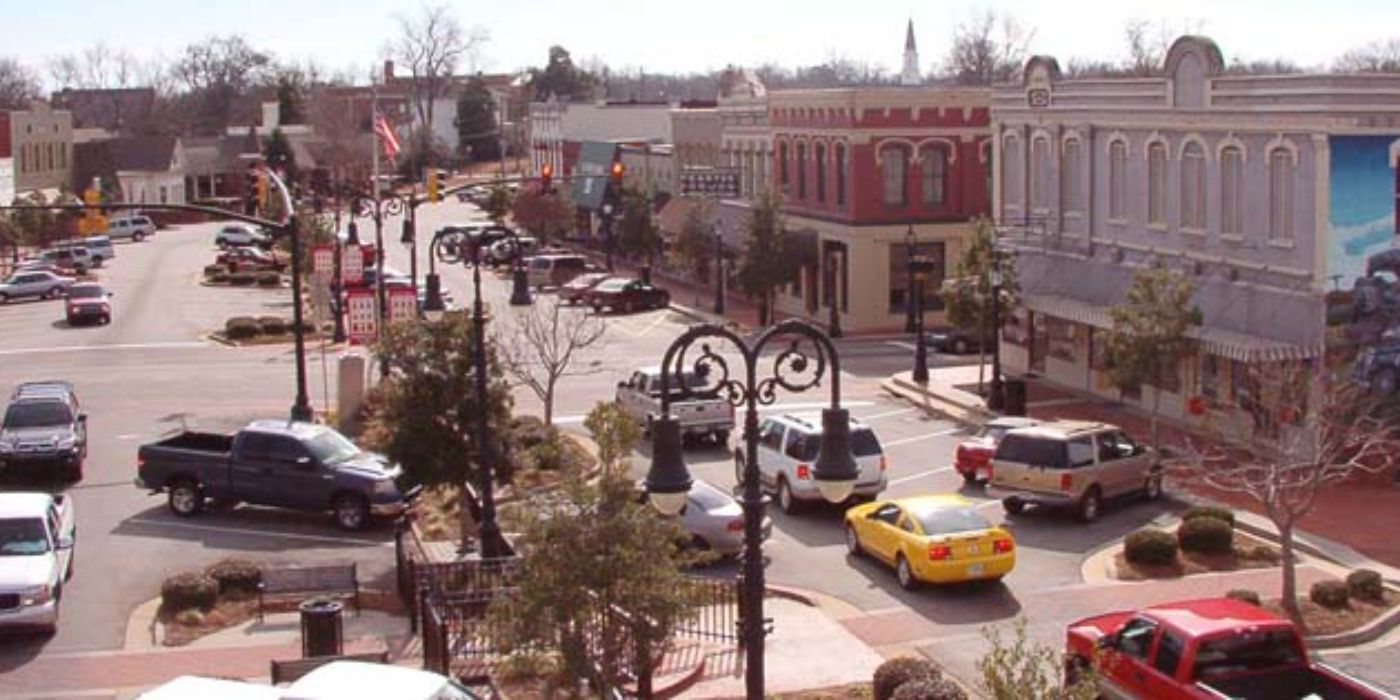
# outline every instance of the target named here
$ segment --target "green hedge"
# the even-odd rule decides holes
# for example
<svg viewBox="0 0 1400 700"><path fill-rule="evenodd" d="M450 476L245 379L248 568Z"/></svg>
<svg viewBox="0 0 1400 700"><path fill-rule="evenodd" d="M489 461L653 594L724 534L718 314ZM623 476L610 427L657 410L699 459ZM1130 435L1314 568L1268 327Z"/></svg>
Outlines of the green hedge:
<svg viewBox="0 0 1400 700"><path fill-rule="evenodd" d="M174 612L195 608L205 610L210 608L216 603L218 594L218 583L208 575L198 572L187 572L167 578L162 584L161 591L162 606L168 611Z"/></svg>
<svg viewBox="0 0 1400 700"><path fill-rule="evenodd" d="M935 679L918 679L907 682L899 686L891 696L891 700L967 700L967 695L962 689L944 677Z"/></svg>
<svg viewBox="0 0 1400 700"><path fill-rule="evenodd" d="M936 681L941 679L941 674L938 668L927 659L912 657L899 657L882 662L874 672L872 689L874 700L892 700L896 691L902 686L913 681Z"/></svg>
<svg viewBox="0 0 1400 700"><path fill-rule="evenodd" d="M1217 555L1230 554L1233 550L1233 530L1227 521L1213 517L1199 517L1181 522L1177 532L1177 537L1181 551L1204 554Z"/></svg>
<svg viewBox="0 0 1400 700"><path fill-rule="evenodd" d="M257 285L267 287L274 287L280 285L281 281L281 275L276 272L265 272L257 273Z"/></svg>
<svg viewBox="0 0 1400 700"><path fill-rule="evenodd" d="M227 321L225 327L225 336L232 340L239 340L252 338L258 336L261 332L261 327L256 319L249 317L234 317Z"/></svg>
<svg viewBox="0 0 1400 700"><path fill-rule="evenodd" d="M1150 528L1143 528L1131 533L1125 538L1124 551L1125 557L1129 562L1148 565L1165 565L1174 563L1178 555L1178 540L1166 531Z"/></svg>
<svg viewBox="0 0 1400 700"><path fill-rule="evenodd" d="M236 559L226 559L209 566L204 573L215 581L220 595L239 595L246 596L255 594L261 581L261 570L256 564L248 560Z"/></svg>
<svg viewBox="0 0 1400 700"><path fill-rule="evenodd" d="M1197 506L1188 509L1182 516L1182 521L1189 521L1198 518L1206 517L1213 518L1226 522L1233 528L1235 525L1235 515L1233 511L1227 508L1216 506Z"/></svg>
<svg viewBox="0 0 1400 700"><path fill-rule="evenodd" d="M1224 597L1249 603L1255 606L1261 606L1262 602L1261 598L1257 592L1249 589L1232 589L1226 593Z"/></svg>
<svg viewBox="0 0 1400 700"><path fill-rule="evenodd" d="M285 334L290 330L290 324L288 320L282 317L276 316L267 316L256 319L262 334L273 336Z"/></svg>
<svg viewBox="0 0 1400 700"><path fill-rule="evenodd" d="M249 286L254 284L257 278L255 273L242 271L232 273L228 276L229 284L237 286Z"/></svg>
<svg viewBox="0 0 1400 700"><path fill-rule="evenodd" d="M1367 569L1359 569L1348 574L1345 581L1351 598L1373 602L1384 602L1384 581L1378 572Z"/></svg>
<svg viewBox="0 0 1400 700"><path fill-rule="evenodd" d="M1330 609L1340 609L1348 606L1349 594L1347 583L1343 581L1328 580L1315 583L1311 587L1309 595L1311 600L1319 606Z"/></svg>

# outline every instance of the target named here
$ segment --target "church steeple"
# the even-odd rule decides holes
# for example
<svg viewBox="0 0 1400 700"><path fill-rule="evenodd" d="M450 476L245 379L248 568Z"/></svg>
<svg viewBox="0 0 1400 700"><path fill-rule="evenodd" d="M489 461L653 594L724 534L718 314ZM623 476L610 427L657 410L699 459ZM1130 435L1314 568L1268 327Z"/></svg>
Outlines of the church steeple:
<svg viewBox="0 0 1400 700"><path fill-rule="evenodd" d="M900 76L900 84L905 85L918 85L922 83L919 66L918 56L914 34L912 19L908 20L902 70Z"/></svg>

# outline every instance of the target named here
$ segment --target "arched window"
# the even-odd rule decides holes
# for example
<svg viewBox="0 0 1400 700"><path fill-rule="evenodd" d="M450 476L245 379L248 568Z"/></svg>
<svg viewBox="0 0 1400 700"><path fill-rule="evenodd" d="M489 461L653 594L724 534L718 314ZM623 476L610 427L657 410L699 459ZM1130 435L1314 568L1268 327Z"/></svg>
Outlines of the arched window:
<svg viewBox="0 0 1400 700"><path fill-rule="evenodd" d="M1148 223L1152 225L1165 226L1166 222L1165 201L1166 155L1166 145L1160 142L1155 142L1148 146L1148 208Z"/></svg>
<svg viewBox="0 0 1400 700"><path fill-rule="evenodd" d="M825 202L827 197L826 189L827 181L827 166L826 149L825 144L819 143L814 146L815 166L815 199L819 202Z"/></svg>
<svg viewBox="0 0 1400 700"><path fill-rule="evenodd" d="M905 181L907 171L908 153L904 148L896 146L885 146L880 153L882 172L883 194L884 203L889 206L903 206L907 204Z"/></svg>
<svg viewBox="0 0 1400 700"><path fill-rule="evenodd" d="M1204 150L1198 142L1187 143L1182 152L1181 167L1181 227L1189 229L1204 230L1206 225L1206 164Z"/></svg>
<svg viewBox="0 0 1400 700"><path fill-rule="evenodd" d="M1030 170L1031 206L1034 211L1045 211L1049 210L1050 185L1049 140L1043 136L1032 140Z"/></svg>
<svg viewBox="0 0 1400 700"><path fill-rule="evenodd" d="M1002 169L1002 194L1003 206L1007 208L1019 208L1022 203L1022 181L1020 175L1020 166L1021 155L1019 145L1019 139L1014 136L1010 136L1003 141L1001 171Z"/></svg>
<svg viewBox="0 0 1400 700"><path fill-rule="evenodd" d="M803 142L798 142L796 150L797 157L796 161L798 200L805 200L807 195L807 144Z"/></svg>
<svg viewBox="0 0 1400 700"><path fill-rule="evenodd" d="M784 192L788 191L789 181L788 144L784 142L780 142L778 152L779 166L780 184Z"/></svg>
<svg viewBox="0 0 1400 700"><path fill-rule="evenodd" d="M1128 147L1125 141L1119 140L1112 143L1109 150L1110 154L1109 173L1110 182L1109 203L1109 218L1119 220L1126 219L1126 181L1127 155Z"/></svg>
<svg viewBox="0 0 1400 700"><path fill-rule="evenodd" d="M940 206L945 202L946 192L947 166L947 153L944 148L936 146L925 146L921 153L921 162L922 166L921 181L922 201L927 206Z"/></svg>
<svg viewBox="0 0 1400 700"><path fill-rule="evenodd" d="M1230 146L1223 149L1220 153L1221 195L1220 230L1222 235L1234 235L1238 236L1243 234L1242 212L1243 200L1243 151L1238 147Z"/></svg>
<svg viewBox="0 0 1400 700"><path fill-rule="evenodd" d="M1292 152L1285 148L1279 147L1272 150L1269 155L1269 241L1274 242L1292 243L1292 212L1295 162Z"/></svg>
<svg viewBox="0 0 1400 700"><path fill-rule="evenodd" d="M846 203L847 194L846 192L847 186L847 150L844 143L838 143L835 148L836 204L843 207Z"/></svg>
<svg viewBox="0 0 1400 700"><path fill-rule="evenodd" d="M1072 138L1065 142L1063 148L1061 176L1061 211L1081 213L1083 209L1081 174L1082 170L1081 153L1082 149L1080 139Z"/></svg>

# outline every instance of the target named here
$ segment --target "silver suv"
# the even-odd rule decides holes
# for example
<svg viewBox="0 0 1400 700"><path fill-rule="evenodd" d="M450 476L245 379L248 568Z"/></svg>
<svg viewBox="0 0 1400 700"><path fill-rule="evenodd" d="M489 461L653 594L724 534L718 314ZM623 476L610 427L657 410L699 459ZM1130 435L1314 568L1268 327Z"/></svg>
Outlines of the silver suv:
<svg viewBox="0 0 1400 700"><path fill-rule="evenodd" d="M12 299L29 297L46 298L59 298L75 282L75 278L58 275L51 271L19 271L0 283L0 303L6 303Z"/></svg>
<svg viewBox="0 0 1400 700"><path fill-rule="evenodd" d="M765 419L759 424L757 453L761 483L765 490L776 495L779 506L789 515L798 512L806 502L823 500L814 478L815 463L819 454L823 430L820 414L786 414ZM851 499L860 501L872 500L887 487L886 461L881 444L871 428L853 418L850 424L850 446L860 473ZM743 449L739 447L734 450L736 483L742 483L744 463Z"/></svg>
<svg viewBox="0 0 1400 700"><path fill-rule="evenodd" d="M1161 495L1163 472L1156 452L1136 442L1117 426L1104 423L1062 420L1011 430L1002 437L991 462L991 475L986 494L1001 499L1007 514L1020 514L1028 504L1074 509L1081 521L1091 522L1098 518L1104 499L1140 492L1152 500Z"/></svg>

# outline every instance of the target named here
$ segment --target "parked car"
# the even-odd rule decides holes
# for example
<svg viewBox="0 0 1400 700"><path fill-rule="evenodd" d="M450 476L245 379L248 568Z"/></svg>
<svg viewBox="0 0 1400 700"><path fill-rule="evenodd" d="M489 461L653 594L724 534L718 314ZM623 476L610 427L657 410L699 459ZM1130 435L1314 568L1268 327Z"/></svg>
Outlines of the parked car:
<svg viewBox="0 0 1400 700"><path fill-rule="evenodd" d="M744 544L744 519L742 507L730 494L701 479L695 479L687 496L687 500L679 515L681 527L691 536L691 545L700 550L711 551L723 556L735 556L742 552ZM771 536L772 520L764 515L760 532L765 542Z"/></svg>
<svg viewBox="0 0 1400 700"><path fill-rule="evenodd" d="M169 508L181 518L200 514L207 499L282 507L299 510L332 512L338 525L350 531L368 526L372 516L401 514L406 506L405 492L397 483L403 471L379 455L362 451L337 431L316 424L278 420L257 420L233 435L185 431L139 448L137 486L155 493L167 492Z"/></svg>
<svg viewBox="0 0 1400 700"><path fill-rule="evenodd" d="M797 514L806 503L823 500L812 473L820 451L821 438L824 431L819 414L784 414L763 419L758 430L758 462L760 479L765 489L776 496L779 505L786 514ZM880 442L871 428L853 418L850 422L850 445L859 473L851 498L856 501L873 500L887 487L887 462ZM734 452L736 483L741 483L745 461L743 451L737 447Z"/></svg>
<svg viewBox="0 0 1400 700"><path fill-rule="evenodd" d="M669 293L665 290L657 288L640 280L616 277L601 282L588 292L588 303L596 313L602 313L605 309L625 313L641 310L667 308L670 303Z"/></svg>
<svg viewBox="0 0 1400 700"><path fill-rule="evenodd" d="M72 481L81 480L87 449L87 418L71 383L56 380L24 383L18 386L13 393L0 426L0 470L7 471L56 468L62 471L62 478Z"/></svg>
<svg viewBox="0 0 1400 700"><path fill-rule="evenodd" d="M70 325L77 325L86 321L94 321L105 325L110 324L112 311L111 298L113 294L97 283L77 283L68 288L65 303L65 318Z"/></svg>
<svg viewBox="0 0 1400 700"><path fill-rule="evenodd" d="M93 267L102 267L106 261L112 260L116 255L110 238L105 235L88 236L73 244L65 244L55 247L81 247L87 250Z"/></svg>
<svg viewBox="0 0 1400 700"><path fill-rule="evenodd" d="M982 425L974 435L963 441L956 447L954 467L968 484L985 483L991 478L991 459L1002 436L1012 429L1037 425L1040 421L1033 418L1010 416L1002 416L993 419Z"/></svg>
<svg viewBox="0 0 1400 700"><path fill-rule="evenodd" d="M235 246L226 248L216 257L216 263L227 266L230 271L247 270L268 270L282 272L287 266L286 262L279 259L271 253L252 246Z"/></svg>
<svg viewBox="0 0 1400 700"><path fill-rule="evenodd" d="M50 271L21 271L13 274L0 285L0 303L7 303L12 299L35 297L43 299L60 297L76 280L72 277L60 275Z"/></svg>
<svg viewBox="0 0 1400 700"><path fill-rule="evenodd" d="M109 218L106 234L111 240L128 239L137 242L141 241L156 234L157 228L153 221L147 216L143 215L123 215Z"/></svg>
<svg viewBox="0 0 1400 700"><path fill-rule="evenodd" d="M928 346L940 353L965 354L980 351L984 348L989 351L995 348L996 341L990 330L984 339L977 329L956 328L951 326L939 326L925 332L925 338Z"/></svg>
<svg viewBox="0 0 1400 700"><path fill-rule="evenodd" d="M1282 698L1309 698L1345 700L1394 699L1394 695L1311 659L1304 641L1293 623L1251 603L1226 598L1185 601L1163 604L1136 611L1120 611L1082 619L1068 625L1066 673L1069 678L1082 678L1085 670L1093 668L1100 690L1108 697L1172 700L1231 698L1258 700Z"/></svg>
<svg viewBox="0 0 1400 700"><path fill-rule="evenodd" d="M35 272L51 272L55 274L61 274L59 269L52 263L41 258L30 258L21 261L15 268L16 272L28 271Z"/></svg>
<svg viewBox="0 0 1400 700"><path fill-rule="evenodd" d="M539 290L546 287L561 288L586 272L587 260L582 255L553 253L536 255L528 260L528 283Z"/></svg>
<svg viewBox="0 0 1400 700"><path fill-rule="evenodd" d="M1015 542L1010 532L992 524L975 509L973 502L956 495L930 495L867 503L848 509L845 515L845 540L849 553L855 556L866 554L894 568L898 582L905 589L915 589L921 582L945 583L1001 579L1015 567Z"/></svg>
<svg viewBox="0 0 1400 700"><path fill-rule="evenodd" d="M0 628L15 626L36 626L56 631L59 622L63 585L72 577L76 529L72 500L67 495L32 492L0 493Z"/></svg>
<svg viewBox="0 0 1400 700"><path fill-rule="evenodd" d="M534 255L540 248L538 240L532 237L521 236L504 238L493 243L487 248L484 254L486 262L490 265L495 266L513 262L518 253L521 257L528 257Z"/></svg>
<svg viewBox="0 0 1400 700"><path fill-rule="evenodd" d="M260 230L245 224L229 224L220 228L215 237L215 244L221 248L240 246L256 246L266 249L271 247L272 242L271 237Z"/></svg>
<svg viewBox="0 0 1400 700"><path fill-rule="evenodd" d="M73 245L53 248L42 251L41 258L51 263L61 270L70 270L78 274L83 274L96 265L90 252L86 247Z"/></svg>
<svg viewBox="0 0 1400 700"><path fill-rule="evenodd" d="M1010 430L1000 440L991 463L992 472L987 491L988 495L1001 499L1007 514L1019 514L1030 504L1075 510L1081 521L1091 522L1099 516L1104 499L1142 492L1150 499L1160 497L1162 490L1163 470L1155 451L1136 442L1117 426L1104 423L1061 420Z"/></svg>
<svg viewBox="0 0 1400 700"><path fill-rule="evenodd" d="M595 272L579 275L558 287L558 298L560 303L571 305L577 304L586 299L588 294L596 285L609 278L608 272Z"/></svg>
<svg viewBox="0 0 1400 700"><path fill-rule="evenodd" d="M706 435L718 444L727 444L730 433L734 426L734 408L728 401L720 397L706 398L686 395L683 387L699 387L704 381L689 372L679 376L671 375L668 390L671 399L669 407L670 415L678 420L683 436ZM614 398L622 408L649 431L651 424L660 414L662 392L660 367L649 367L636 370L627 380L618 383Z"/></svg>

